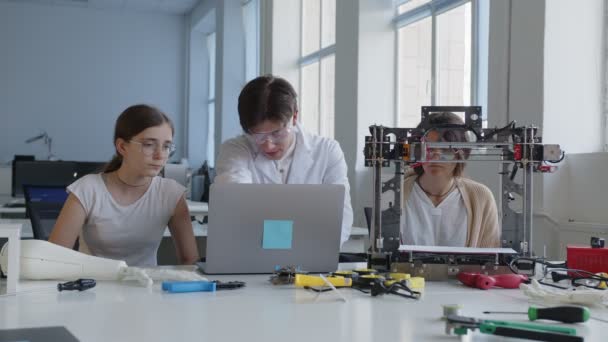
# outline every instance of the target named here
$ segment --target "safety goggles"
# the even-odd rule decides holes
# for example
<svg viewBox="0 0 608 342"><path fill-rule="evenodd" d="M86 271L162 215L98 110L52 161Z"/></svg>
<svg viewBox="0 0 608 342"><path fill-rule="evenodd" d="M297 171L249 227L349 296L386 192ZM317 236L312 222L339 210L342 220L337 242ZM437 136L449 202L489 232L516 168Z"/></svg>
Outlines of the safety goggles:
<svg viewBox="0 0 608 342"><path fill-rule="evenodd" d="M287 139L293 130L293 124L285 123L282 128L271 132L264 132L258 133L248 132L247 135L251 141L258 145L263 145L268 139L272 144L277 144L281 143Z"/></svg>
<svg viewBox="0 0 608 342"><path fill-rule="evenodd" d="M421 139L421 142L432 146L426 146L426 156L425 160L432 161L455 161L465 159L468 152L466 149L452 147L449 143L461 143L470 141L469 132L461 128L439 128L428 130Z"/></svg>
<svg viewBox="0 0 608 342"><path fill-rule="evenodd" d="M551 272L551 278L555 283L564 280L570 280L572 287L584 287L596 289L607 289L608 278L606 273L593 273L581 270L564 269L568 272L564 273L558 272L555 271Z"/></svg>

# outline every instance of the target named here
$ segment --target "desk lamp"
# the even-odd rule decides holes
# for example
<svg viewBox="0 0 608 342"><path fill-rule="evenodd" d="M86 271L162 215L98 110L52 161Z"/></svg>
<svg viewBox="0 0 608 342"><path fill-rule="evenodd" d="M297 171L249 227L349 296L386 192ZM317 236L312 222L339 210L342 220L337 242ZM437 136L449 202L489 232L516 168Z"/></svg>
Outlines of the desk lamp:
<svg viewBox="0 0 608 342"><path fill-rule="evenodd" d="M46 131L42 131L42 133L36 136L27 139L26 141L24 142L28 144L39 140L44 139L44 143L48 148L48 152L47 159L51 161L57 161L58 159L52 152L52 139L48 134Z"/></svg>

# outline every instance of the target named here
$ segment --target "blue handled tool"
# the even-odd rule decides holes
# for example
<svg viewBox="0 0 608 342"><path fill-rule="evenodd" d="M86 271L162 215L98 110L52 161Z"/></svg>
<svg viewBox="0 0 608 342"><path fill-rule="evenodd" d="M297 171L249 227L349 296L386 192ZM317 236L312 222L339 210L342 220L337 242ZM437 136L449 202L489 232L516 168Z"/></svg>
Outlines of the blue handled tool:
<svg viewBox="0 0 608 342"><path fill-rule="evenodd" d="M204 281L186 281L180 282L170 281L166 281L162 283L162 290L173 293L194 292L216 292L216 283L212 282Z"/></svg>

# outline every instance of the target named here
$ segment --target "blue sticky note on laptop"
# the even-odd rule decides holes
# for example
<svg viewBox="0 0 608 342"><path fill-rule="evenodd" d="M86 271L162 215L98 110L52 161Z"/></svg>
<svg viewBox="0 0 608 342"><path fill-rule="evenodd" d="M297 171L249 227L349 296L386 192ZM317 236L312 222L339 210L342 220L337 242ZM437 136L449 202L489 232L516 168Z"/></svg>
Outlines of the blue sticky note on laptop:
<svg viewBox="0 0 608 342"><path fill-rule="evenodd" d="M293 221L289 220L264 220L264 224L263 237L262 245L263 249L292 249Z"/></svg>

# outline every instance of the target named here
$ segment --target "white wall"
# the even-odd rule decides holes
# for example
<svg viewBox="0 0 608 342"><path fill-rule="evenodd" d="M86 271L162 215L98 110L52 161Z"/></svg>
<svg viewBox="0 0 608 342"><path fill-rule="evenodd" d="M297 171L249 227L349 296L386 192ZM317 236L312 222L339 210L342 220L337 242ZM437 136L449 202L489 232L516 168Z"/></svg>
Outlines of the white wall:
<svg viewBox="0 0 608 342"><path fill-rule="evenodd" d="M0 116L3 122L0 126L0 161L11 160L14 154L35 154L37 158L46 158L46 150L40 141L27 146L23 141L45 129L52 137L55 155L66 160L108 160L113 152L112 136L115 119L130 104L147 103L157 106L172 118L176 127L177 159L181 156L184 143L184 110L185 20L183 16L130 12L120 12L73 7L51 6L0 2Z"/></svg>
<svg viewBox="0 0 608 342"><path fill-rule="evenodd" d="M547 197L548 211L561 223L571 221L604 224L608 224L608 182L606 178L606 170L608 166L608 153L603 153L570 154L563 166L551 181L546 181L547 192L551 191L554 195ZM557 202L557 206L552 205Z"/></svg>
<svg viewBox="0 0 608 342"><path fill-rule="evenodd" d="M558 222L561 230L573 230L572 225L578 222L586 222L600 226L608 223L608 213L605 208L608 201L608 183L605 178L605 171L608 165L608 155L601 151L604 138L602 112L602 71L604 40L603 36L604 2L600 0L591 0L583 2L575 2L563 0L547 1L546 10L545 51L544 71L545 76L544 117L544 134L545 142L558 142L566 152L566 159L556 174L544 176L544 189L545 193L544 210Z"/></svg>
<svg viewBox="0 0 608 342"><path fill-rule="evenodd" d="M573 243L588 244L590 236L606 237L608 226L608 213L605 208L608 201L608 183L604 177L608 162L608 155L602 151L604 127L602 99L605 95L602 91L605 36L603 38L605 2L600 0L577 2L562 0L551 0L546 3L545 49L544 68L544 142L558 142L566 152L566 157L557 173L543 176L544 198L543 209L554 221L557 243L555 247L558 257L565 258L565 245Z"/></svg>
<svg viewBox="0 0 608 342"><path fill-rule="evenodd" d="M602 78L602 54L604 45L602 38L604 0L588 0L581 2L565 0L551 0L546 2L545 58L544 62L545 78L545 110L544 135L548 141L561 141L561 145L569 154L578 153L598 152L602 150L603 127L601 102L602 98L601 86ZM574 122L580 123L581 131L573 131ZM568 136L572 139L562 139ZM577 134L584 131L584 135Z"/></svg>

